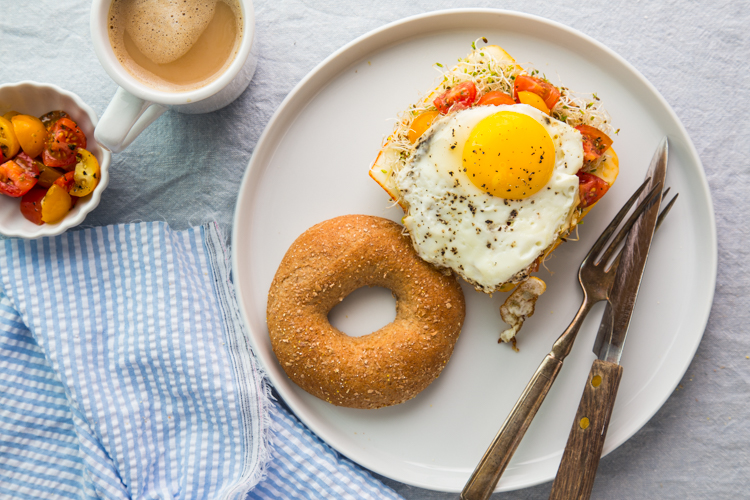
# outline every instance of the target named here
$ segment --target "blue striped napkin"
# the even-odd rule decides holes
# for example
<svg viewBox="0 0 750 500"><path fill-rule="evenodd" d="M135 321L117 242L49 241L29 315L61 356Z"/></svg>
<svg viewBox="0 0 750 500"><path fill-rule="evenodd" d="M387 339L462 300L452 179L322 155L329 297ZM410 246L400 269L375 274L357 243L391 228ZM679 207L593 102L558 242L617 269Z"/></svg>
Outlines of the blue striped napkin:
<svg viewBox="0 0 750 500"><path fill-rule="evenodd" d="M400 498L397 494L325 445L273 399L248 345L233 293L227 250L215 223L177 233L162 223L143 223L86 229L39 240L0 240L0 498L142 499L147 498L290 498Z"/></svg>

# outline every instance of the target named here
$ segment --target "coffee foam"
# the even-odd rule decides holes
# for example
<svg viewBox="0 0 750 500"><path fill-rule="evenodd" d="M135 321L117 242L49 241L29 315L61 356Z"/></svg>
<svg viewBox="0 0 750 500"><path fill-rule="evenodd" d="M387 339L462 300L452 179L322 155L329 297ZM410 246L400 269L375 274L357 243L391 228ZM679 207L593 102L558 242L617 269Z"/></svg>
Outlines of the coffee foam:
<svg viewBox="0 0 750 500"><path fill-rule="evenodd" d="M189 51L209 24L214 15L217 0L132 0L122 5L126 31L141 52L152 61L158 64L172 63Z"/></svg>
<svg viewBox="0 0 750 500"><path fill-rule="evenodd" d="M240 0L212 0L214 11L206 27L191 45L190 50L172 62L164 63L156 63L140 50L126 28L128 18L126 14L132 9L132 5L143 2L145 0L112 0L109 13L108 29L110 44L115 56L124 69L138 80L147 85L160 91L175 92L189 91L202 87L215 79L232 63L243 39L243 17ZM213 72L208 72L205 77L194 77L206 68L205 59L196 62L195 57L199 54L206 54L206 47L219 47L216 37L229 32L226 25L227 17L227 8L231 13L237 35L232 52L223 63L223 68L218 68ZM201 3L196 0L188 0L182 4ZM210 34L208 42L202 38ZM161 0L165 5L169 0ZM207 59L216 62L220 59ZM173 0L173 4L181 3Z"/></svg>

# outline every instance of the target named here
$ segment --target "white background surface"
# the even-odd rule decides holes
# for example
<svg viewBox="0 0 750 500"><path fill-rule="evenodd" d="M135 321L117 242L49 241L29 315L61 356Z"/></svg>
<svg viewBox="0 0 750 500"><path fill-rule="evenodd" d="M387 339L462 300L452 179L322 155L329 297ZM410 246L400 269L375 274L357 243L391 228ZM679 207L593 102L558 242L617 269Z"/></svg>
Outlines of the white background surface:
<svg viewBox="0 0 750 500"><path fill-rule="evenodd" d="M748 252L750 125L746 110L750 107L748 60L750 37L746 29L750 16L746 2L547 2L476 2L459 6L451 2L260 2L256 3L260 60L256 76L247 91L232 106L205 116L164 115L123 154L113 158L110 184L99 207L83 224L97 225L138 220L165 220L178 229L216 218L228 234L240 179L264 126L287 93L319 62L346 43L371 30L404 17L438 9L471 6L522 10L567 24L600 41L630 62L661 92L686 127L700 155L712 190L719 240L719 268L715 302L704 338L678 389L643 429L601 462L592 498L743 498L750 487L750 425L746 416L750 413L750 341L747 324L750 317ZM99 66L89 40L89 2L13 2L3 0L0 23L0 82L32 80L54 83L78 94L101 115L116 87ZM456 497L385 481L408 499L439 499ZM495 497L499 498L547 499L550 483ZM362 106L376 105L377 96L363 95Z"/></svg>

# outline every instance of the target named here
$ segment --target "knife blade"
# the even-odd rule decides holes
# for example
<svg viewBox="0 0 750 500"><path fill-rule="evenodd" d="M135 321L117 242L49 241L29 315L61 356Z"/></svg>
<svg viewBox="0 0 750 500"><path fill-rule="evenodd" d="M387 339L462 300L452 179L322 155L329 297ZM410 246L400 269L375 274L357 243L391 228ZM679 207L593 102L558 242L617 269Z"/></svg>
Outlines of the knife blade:
<svg viewBox="0 0 750 500"><path fill-rule="evenodd" d="M620 258L614 281L594 346L594 353L598 355L591 368L550 495L550 500L586 500L590 496L623 370L620 362L632 315L659 215L662 195L660 194L638 219L628 234ZM652 177L649 186L644 192L659 184L664 187L668 157L668 140L664 138L653 155L646 177Z"/></svg>

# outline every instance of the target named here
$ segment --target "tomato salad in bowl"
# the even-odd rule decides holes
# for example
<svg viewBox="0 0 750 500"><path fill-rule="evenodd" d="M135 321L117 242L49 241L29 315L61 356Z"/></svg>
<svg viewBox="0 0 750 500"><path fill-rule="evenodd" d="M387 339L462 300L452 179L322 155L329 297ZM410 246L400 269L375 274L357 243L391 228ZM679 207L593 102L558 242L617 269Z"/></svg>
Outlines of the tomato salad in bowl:
<svg viewBox="0 0 750 500"><path fill-rule="evenodd" d="M108 170L111 154L93 140L93 131L97 121L96 114L78 96L52 85L29 82L0 86L0 234L28 238L57 235L82 222L87 214L97 206L108 181Z"/></svg>

